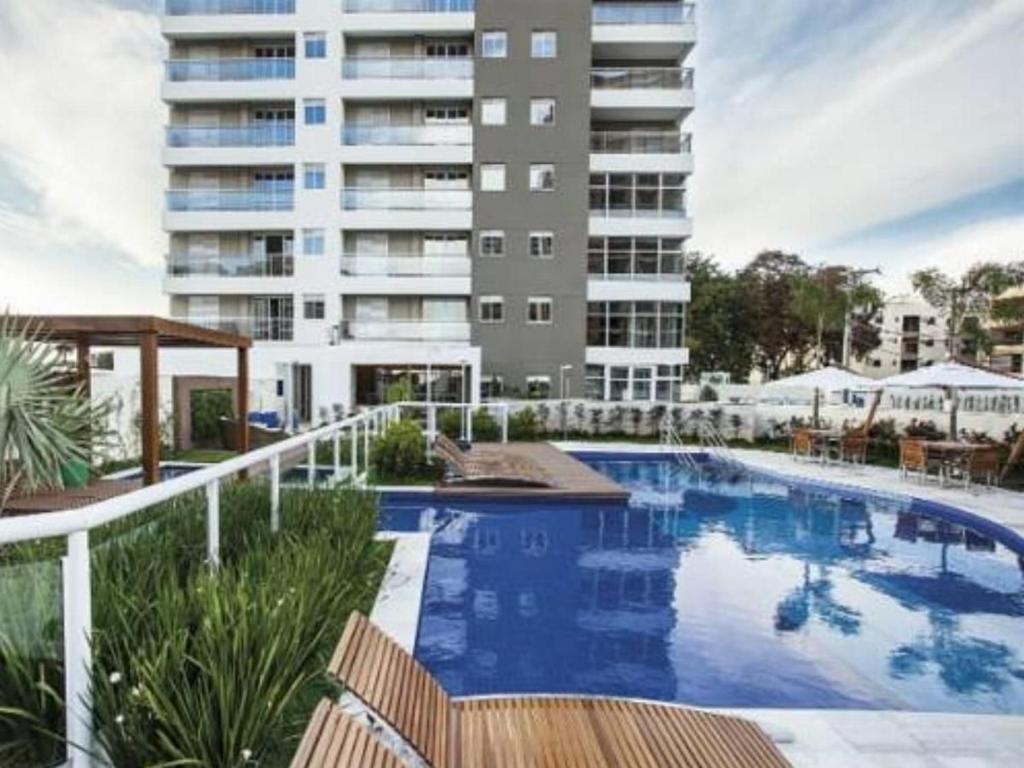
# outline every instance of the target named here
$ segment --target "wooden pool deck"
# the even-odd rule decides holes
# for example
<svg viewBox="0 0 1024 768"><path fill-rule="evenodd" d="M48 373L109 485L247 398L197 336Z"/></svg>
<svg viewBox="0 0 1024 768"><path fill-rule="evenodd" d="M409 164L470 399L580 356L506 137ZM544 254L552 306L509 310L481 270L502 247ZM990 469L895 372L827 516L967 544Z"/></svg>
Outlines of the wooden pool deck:
<svg viewBox="0 0 1024 768"><path fill-rule="evenodd" d="M437 485L436 492L439 496L463 498L485 496L497 496L544 499L575 498L624 502L629 499L629 491L552 444L540 442L512 442L501 444L477 444L467 453L470 458L492 459L506 457L529 461L537 465L551 481L553 487L528 487L494 486L452 483Z"/></svg>

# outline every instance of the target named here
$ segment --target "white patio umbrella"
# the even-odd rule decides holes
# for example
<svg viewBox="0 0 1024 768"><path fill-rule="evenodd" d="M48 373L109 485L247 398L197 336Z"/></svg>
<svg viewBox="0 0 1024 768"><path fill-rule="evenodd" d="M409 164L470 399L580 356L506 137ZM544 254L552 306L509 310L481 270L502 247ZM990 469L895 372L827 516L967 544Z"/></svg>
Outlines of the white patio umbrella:
<svg viewBox="0 0 1024 768"><path fill-rule="evenodd" d="M879 382L853 373L843 368L835 366L827 366L816 370L769 382L764 385L763 389L810 389L814 391L813 412L813 422L816 427L819 421L820 393L849 390L864 391L879 389Z"/></svg>
<svg viewBox="0 0 1024 768"><path fill-rule="evenodd" d="M951 401L949 439L955 440L957 435L957 414L959 402L959 392L963 390L1017 390L1024 389L1024 380L991 372L984 369L950 361L935 364L884 379L880 383L886 388L942 389L948 393Z"/></svg>

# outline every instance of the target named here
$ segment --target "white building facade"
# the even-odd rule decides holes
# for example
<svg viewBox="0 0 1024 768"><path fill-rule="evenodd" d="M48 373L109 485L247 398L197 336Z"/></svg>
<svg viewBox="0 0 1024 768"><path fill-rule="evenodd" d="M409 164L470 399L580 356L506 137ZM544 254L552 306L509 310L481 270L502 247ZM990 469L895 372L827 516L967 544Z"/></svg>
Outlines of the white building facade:
<svg viewBox="0 0 1024 768"><path fill-rule="evenodd" d="M945 360L947 355L946 333L946 317L942 312L915 295L898 295L888 299L876 324L880 334L881 345L867 354L863 360L851 359L851 368L866 376L879 379L933 364Z"/></svg>
<svg viewBox="0 0 1024 768"><path fill-rule="evenodd" d="M302 423L381 401L394 381L408 377L420 399L453 400L520 393L555 397L559 386L609 399L673 399L686 361L684 246L692 226L685 207L685 185L692 166L689 138L680 127L693 106L692 73L681 65L695 42L692 4L622 2L495 0L167 0L161 26L170 49L161 94L170 111L163 157L169 176L163 223L170 239L164 288L173 318L253 336L252 377L278 382L278 394ZM192 355L186 373L218 373L219 362ZM481 132L514 130L516 141L485 141ZM580 140L582 163L556 137ZM496 27L510 8L528 20ZM583 78L569 64L583 46ZM577 90L586 109L577 115L571 106ZM544 211L557 211L557 223L543 222ZM574 219L588 239L574 237Z"/></svg>

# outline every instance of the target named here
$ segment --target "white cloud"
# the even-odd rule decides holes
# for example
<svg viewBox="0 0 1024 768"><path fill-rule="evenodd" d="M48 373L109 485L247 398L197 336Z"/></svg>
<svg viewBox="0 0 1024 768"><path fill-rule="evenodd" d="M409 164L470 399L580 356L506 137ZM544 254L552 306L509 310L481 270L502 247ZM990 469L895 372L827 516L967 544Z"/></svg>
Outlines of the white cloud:
<svg viewBox="0 0 1024 768"><path fill-rule="evenodd" d="M35 222L0 215L0 254L6 279L0 282L0 301L10 301L17 261L23 264L30 256L77 244L110 249L113 259L128 257L141 264L158 265L167 244L160 225L163 179L159 150L165 111L159 100L163 47L156 15L116 8L98 0L48 0L44 2L7 2L0 13L0 100L5 105L0 127L0 151L9 167L41 197Z"/></svg>
<svg viewBox="0 0 1024 768"><path fill-rule="evenodd" d="M816 34L800 35L800 25L808 21L808 5L797 3L748 4L703 4L702 37L712 39L698 62L698 84L705 82L694 118L697 171L693 185L694 247L717 254L728 266L739 266L764 247L790 248L814 257L824 243L1024 176L1024 97L1019 78L1024 66L1024 1L990 0L961 4L920 0L914 3L856 4L842 4L843 22Z"/></svg>

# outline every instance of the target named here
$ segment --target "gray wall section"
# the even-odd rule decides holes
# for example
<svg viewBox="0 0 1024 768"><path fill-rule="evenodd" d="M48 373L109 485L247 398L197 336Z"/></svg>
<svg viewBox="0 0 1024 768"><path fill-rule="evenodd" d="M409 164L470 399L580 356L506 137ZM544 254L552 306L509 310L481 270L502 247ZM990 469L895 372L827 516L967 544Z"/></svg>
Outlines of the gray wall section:
<svg viewBox="0 0 1024 768"><path fill-rule="evenodd" d="M588 212L591 40L591 0L477 0L476 13L477 52L481 51L480 33L490 30L507 30L509 51L506 59L476 58L475 93L474 169L477 180L481 163L506 163L506 192L474 192L473 342L482 346L484 374L503 375L506 389L517 387L524 390L527 375L550 375L553 395L557 396L560 364L572 364L571 392L579 397L584 389ZM556 191L547 193L529 192L529 165L548 161L556 165ZM526 325L527 296L550 296L553 300L553 324L549 326ZM531 59L530 50L532 31L553 30L558 32L558 56L553 59ZM478 296L499 294L505 298L505 322L495 325L479 323ZM480 98L503 97L507 99L506 126L480 126ZM530 126L529 117L530 98L554 97L557 101L555 126ZM505 230L507 254L501 258L479 257L478 238L481 230ZM557 255L547 260L529 257L528 243L530 231L554 231Z"/></svg>

